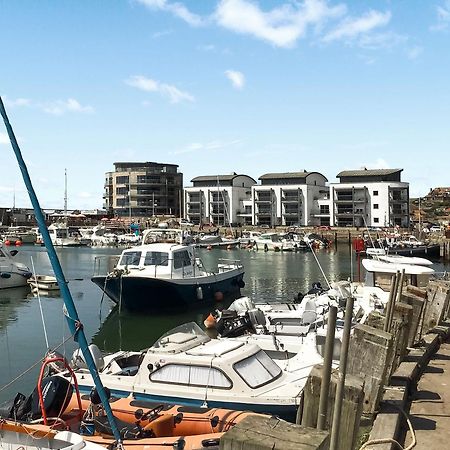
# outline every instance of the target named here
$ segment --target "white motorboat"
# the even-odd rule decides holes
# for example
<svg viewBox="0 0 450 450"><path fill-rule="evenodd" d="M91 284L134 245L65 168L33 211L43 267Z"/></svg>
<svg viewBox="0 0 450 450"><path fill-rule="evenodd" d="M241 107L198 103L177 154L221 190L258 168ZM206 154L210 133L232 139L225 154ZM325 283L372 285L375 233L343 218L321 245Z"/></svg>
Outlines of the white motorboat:
<svg viewBox="0 0 450 450"><path fill-rule="evenodd" d="M221 259L218 263L217 269L213 271L206 270L200 260L195 255L193 246L163 242L136 246L123 251L118 262L113 271L105 275L99 275L92 277L92 281L96 284L116 303L130 310L156 310L174 308L178 309L198 306L217 301L223 298L237 298L240 294L240 288L244 287L243 277L245 268L236 260Z"/></svg>
<svg viewBox="0 0 450 450"><path fill-rule="evenodd" d="M69 227L64 224L60 223L55 223L48 226L50 237L54 246L71 247L76 247L84 245L79 236L75 235L75 236L70 233Z"/></svg>
<svg viewBox="0 0 450 450"><path fill-rule="evenodd" d="M17 250L10 251L0 240L0 289L19 287L27 285L27 280L31 275L30 269L24 264L14 260L14 256L17 254Z"/></svg>
<svg viewBox="0 0 450 450"><path fill-rule="evenodd" d="M27 281L27 282L33 290L40 291L55 291L59 290L59 286L55 276L47 275L32 275Z"/></svg>
<svg viewBox="0 0 450 450"><path fill-rule="evenodd" d="M150 348L141 352L130 352L122 351L103 357L97 357L97 365L102 383L110 389L113 395L121 397L132 395L136 400L165 401L192 406L225 407L235 409L269 413L292 420L295 416L300 400L300 395L312 367L317 362L317 358L307 359L301 368L290 373L282 369L262 350L258 346L235 340L212 340L202 332L197 324L191 323L176 328L165 334ZM78 367L75 371L81 392L89 392L93 384L92 376L75 355L74 361Z"/></svg>
<svg viewBox="0 0 450 450"><path fill-rule="evenodd" d="M273 251L294 251L294 244L292 241L284 239L276 232L266 232L268 233L263 233L258 236L255 236L254 241L257 248L266 251L272 250Z"/></svg>
<svg viewBox="0 0 450 450"><path fill-rule="evenodd" d="M196 246L200 248L224 248L228 249L232 248L236 248L240 243L239 239L225 238L219 235L203 235L196 241Z"/></svg>

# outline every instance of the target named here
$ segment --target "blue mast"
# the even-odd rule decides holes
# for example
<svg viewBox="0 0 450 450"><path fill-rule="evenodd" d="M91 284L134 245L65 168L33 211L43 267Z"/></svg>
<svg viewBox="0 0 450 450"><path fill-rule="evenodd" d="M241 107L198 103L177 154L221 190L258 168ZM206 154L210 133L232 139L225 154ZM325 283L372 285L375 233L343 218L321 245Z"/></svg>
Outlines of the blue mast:
<svg viewBox="0 0 450 450"><path fill-rule="evenodd" d="M81 350L96 387L105 410L115 438L120 445L122 440L113 415L109 402L102 384L94 361L88 346L87 340L70 292L57 255L49 234L41 208L35 192L25 163L5 110L2 100L0 96L0 112L3 118L11 144L15 154L32 204L34 209L35 216L47 250L52 267L59 285L67 312L66 316L69 328Z"/></svg>

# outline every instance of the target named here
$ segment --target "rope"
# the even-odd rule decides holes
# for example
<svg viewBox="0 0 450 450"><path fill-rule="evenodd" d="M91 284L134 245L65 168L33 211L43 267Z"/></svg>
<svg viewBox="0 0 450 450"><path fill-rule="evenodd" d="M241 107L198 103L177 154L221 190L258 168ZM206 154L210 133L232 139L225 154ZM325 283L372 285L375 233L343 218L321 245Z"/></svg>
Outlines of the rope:
<svg viewBox="0 0 450 450"><path fill-rule="evenodd" d="M392 438L383 438L370 440L366 442L361 446L359 450L363 450L370 445L370 446L375 445L388 443L392 443L397 446L401 450L411 450L416 446L417 442L415 432L408 415L403 409L394 404L389 404L399 410L405 418L410 432L412 437L412 441L407 447L403 447L398 441Z"/></svg>
<svg viewBox="0 0 450 450"><path fill-rule="evenodd" d="M331 289L331 286L324 272L320 263L310 242L307 242L319 268L329 288Z"/></svg>
<svg viewBox="0 0 450 450"><path fill-rule="evenodd" d="M24 371L8 383L0 388L0 393L9 387L17 381L26 374L28 373L40 364L42 364L43 359L40 359L37 361ZM62 346L69 340L74 337L78 329L77 330L74 334L73 334L67 337L66 339L53 349L50 351L54 352L60 348Z"/></svg>
<svg viewBox="0 0 450 450"><path fill-rule="evenodd" d="M33 257L31 255L31 262L34 279L36 283L37 294L40 311L43 328L46 345L46 348L49 349L49 344L47 332L44 318L41 300L40 294L40 290L38 285L37 276L35 269Z"/></svg>

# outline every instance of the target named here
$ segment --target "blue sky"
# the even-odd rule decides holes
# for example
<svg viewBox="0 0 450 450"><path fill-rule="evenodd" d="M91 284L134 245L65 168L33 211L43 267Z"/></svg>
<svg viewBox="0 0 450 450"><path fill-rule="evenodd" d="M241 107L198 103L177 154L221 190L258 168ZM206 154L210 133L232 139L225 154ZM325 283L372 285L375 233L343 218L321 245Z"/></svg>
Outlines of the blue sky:
<svg viewBox="0 0 450 450"><path fill-rule="evenodd" d="M264 173L307 170L322 172L332 183L341 170L362 168L404 168L402 179L411 183L411 196L425 195L431 187L449 186L450 98L450 0L344 1L308 0L301 1L241 0L93 0L68 1L0 0L0 91L43 208L63 208L65 167L68 173L68 209L101 208L105 172L112 170L115 161L153 161L179 164L186 187L194 176L238 172L257 178ZM29 206L28 198L2 123L0 130L0 206Z"/></svg>

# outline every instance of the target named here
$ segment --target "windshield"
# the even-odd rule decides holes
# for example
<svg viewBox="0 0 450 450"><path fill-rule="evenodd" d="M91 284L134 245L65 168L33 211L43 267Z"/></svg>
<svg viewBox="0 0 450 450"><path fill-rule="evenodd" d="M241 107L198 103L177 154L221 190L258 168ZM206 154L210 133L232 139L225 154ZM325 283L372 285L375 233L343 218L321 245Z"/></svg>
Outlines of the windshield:
<svg viewBox="0 0 450 450"><path fill-rule="evenodd" d="M128 251L130 252L126 252L123 254L119 264L122 265L134 266L138 266L140 261L141 256L141 252L139 251Z"/></svg>
<svg viewBox="0 0 450 450"><path fill-rule="evenodd" d="M272 381L281 374L281 369L262 349L261 351L234 364L234 369L239 375L250 387L255 388L259 387Z"/></svg>
<svg viewBox="0 0 450 450"><path fill-rule="evenodd" d="M146 253L144 262L144 266L153 265L167 266L169 257L168 253L164 252L152 251L150 251Z"/></svg>

